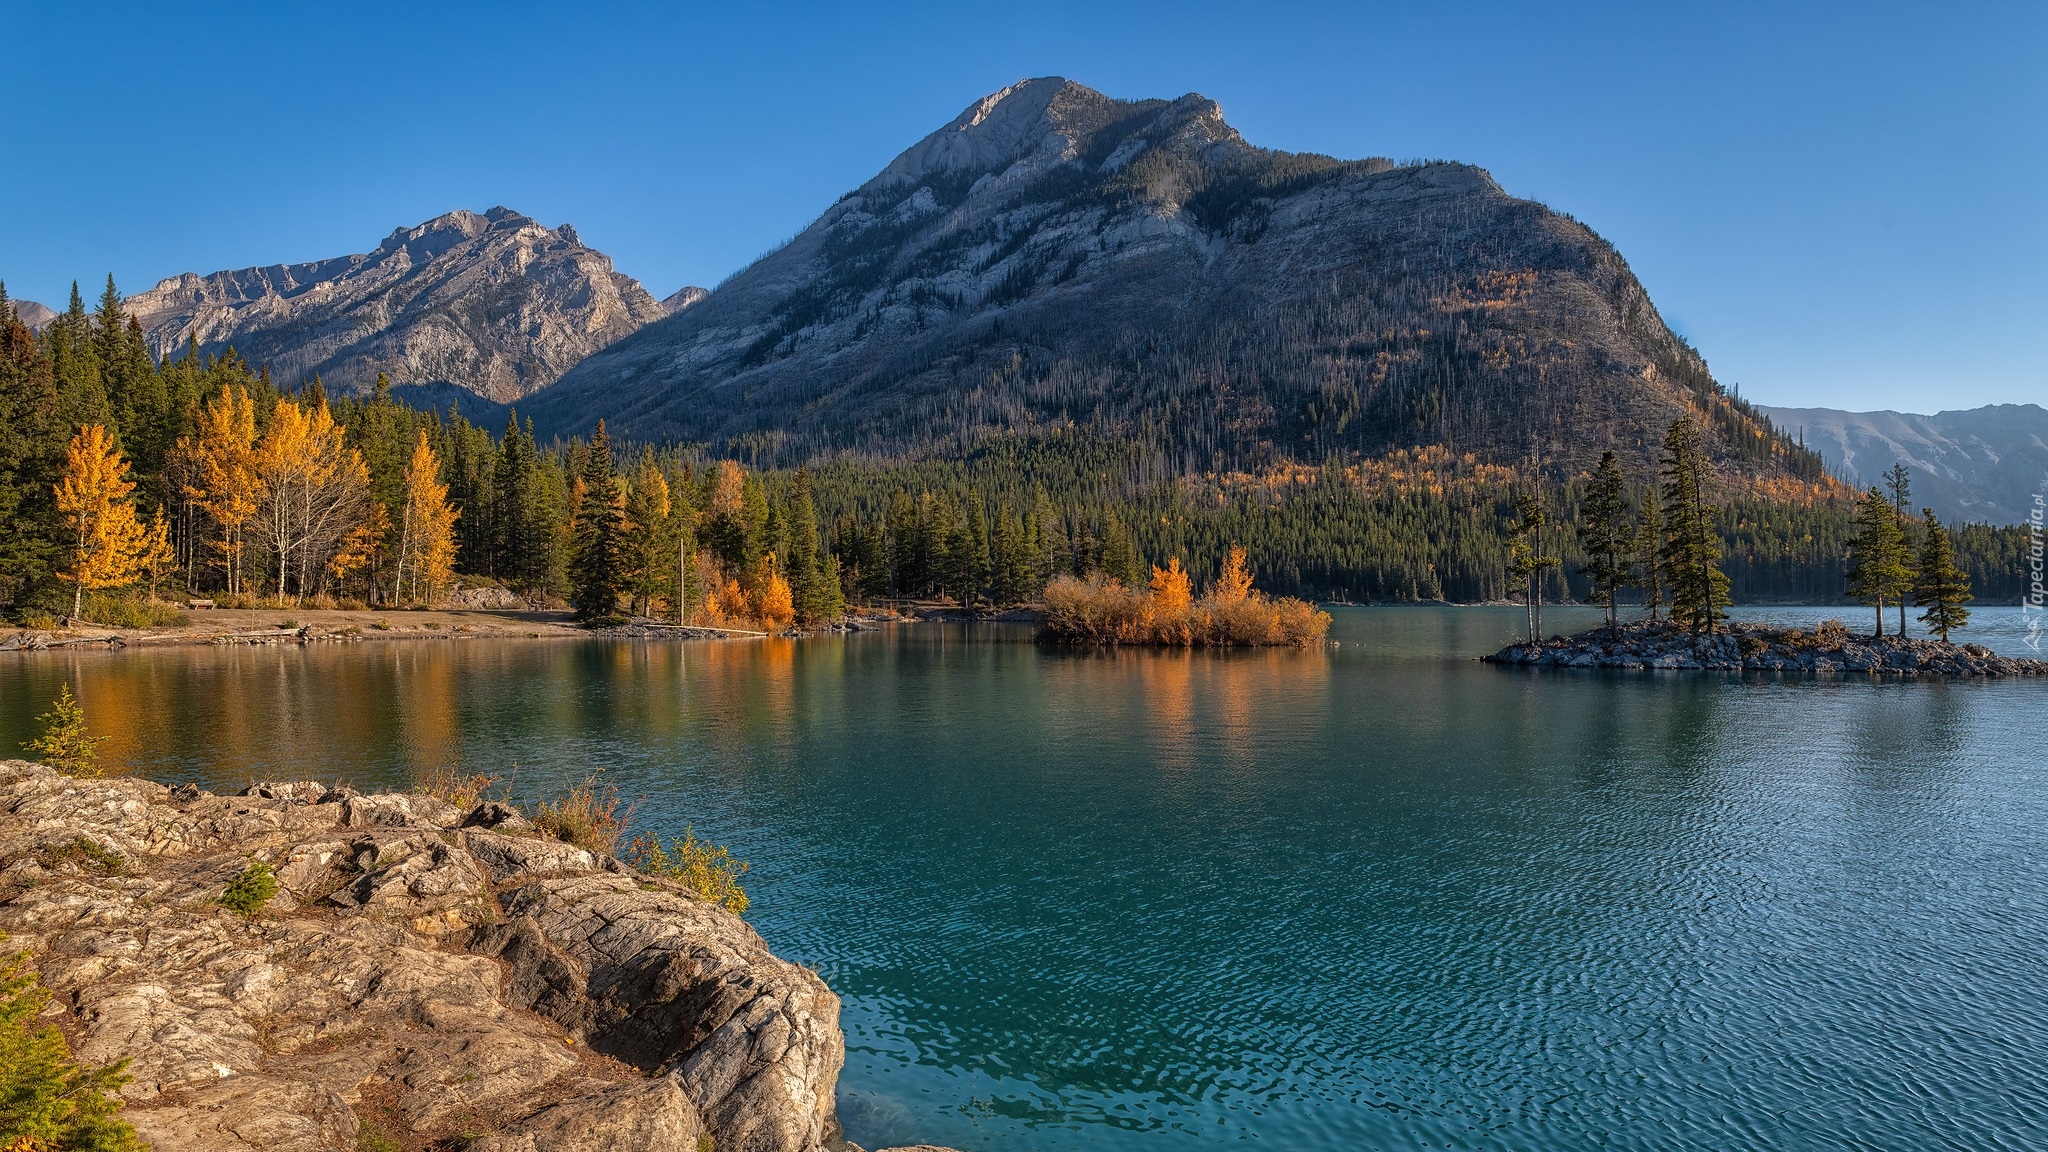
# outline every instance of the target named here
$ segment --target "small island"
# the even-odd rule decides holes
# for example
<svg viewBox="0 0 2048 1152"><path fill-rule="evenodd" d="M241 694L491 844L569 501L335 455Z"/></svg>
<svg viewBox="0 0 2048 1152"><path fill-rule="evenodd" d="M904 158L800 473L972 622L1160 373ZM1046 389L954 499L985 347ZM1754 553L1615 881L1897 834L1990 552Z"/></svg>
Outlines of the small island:
<svg viewBox="0 0 2048 1152"><path fill-rule="evenodd" d="M1901 676L1975 677L2048 677L2048 661L2000 656L1984 646L1893 635L1853 635L1839 621L1826 621L1811 630L1736 623L1707 634L1693 632L1665 619L1598 628L1537 643L1514 643L1483 659L1490 663L1546 667L1855 673Z"/></svg>

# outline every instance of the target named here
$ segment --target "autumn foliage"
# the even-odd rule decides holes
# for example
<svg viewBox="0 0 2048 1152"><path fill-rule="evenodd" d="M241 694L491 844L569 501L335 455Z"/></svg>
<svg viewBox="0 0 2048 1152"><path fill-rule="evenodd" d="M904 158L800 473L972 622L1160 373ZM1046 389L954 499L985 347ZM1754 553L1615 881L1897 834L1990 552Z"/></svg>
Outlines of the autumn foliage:
<svg viewBox="0 0 2048 1152"><path fill-rule="evenodd" d="M1164 568L1154 567L1149 586L1141 591L1098 573L1085 580L1064 576L1056 577L1044 590L1048 633L1056 639L1089 644L1141 644L1175 646L1248 646L1307 645L1323 639L1332 618L1309 603L1293 598L1270 598L1254 589L1244 549L1231 546L1220 575L1201 600L1192 598L1190 578L1176 557Z"/></svg>

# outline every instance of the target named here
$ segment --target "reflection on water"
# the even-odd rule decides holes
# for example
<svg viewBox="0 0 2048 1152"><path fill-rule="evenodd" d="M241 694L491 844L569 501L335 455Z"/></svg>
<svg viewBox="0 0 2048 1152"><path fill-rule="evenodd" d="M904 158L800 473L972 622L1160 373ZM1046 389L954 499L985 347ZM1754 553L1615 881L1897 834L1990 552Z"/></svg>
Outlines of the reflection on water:
<svg viewBox="0 0 2048 1152"><path fill-rule="evenodd" d="M1501 670L1471 660L1514 635L1516 610L1339 609L1333 649L1306 653L1068 652L1038 649L1017 629L925 625L878 635L710 644L386 642L349 646L34 654L0 666L0 740L21 740L62 679L74 682L113 759L220 788L271 775L385 783L438 763L508 776L528 796L603 768L653 824L694 826L752 860L753 919L777 950L818 967L844 998L849 1057L840 1098L850 1137L869 1147L922 1139L971 1148L1189 1148L1254 1140L1276 1148L2048 1147L2048 1001L2038 991L2048 940L2048 767L2039 736L2048 685ZM1973 636L2009 651L2021 632L1993 610ZM1553 631L1592 624L1592 610L1550 610ZM1837 614L1782 610L1787 623Z"/></svg>

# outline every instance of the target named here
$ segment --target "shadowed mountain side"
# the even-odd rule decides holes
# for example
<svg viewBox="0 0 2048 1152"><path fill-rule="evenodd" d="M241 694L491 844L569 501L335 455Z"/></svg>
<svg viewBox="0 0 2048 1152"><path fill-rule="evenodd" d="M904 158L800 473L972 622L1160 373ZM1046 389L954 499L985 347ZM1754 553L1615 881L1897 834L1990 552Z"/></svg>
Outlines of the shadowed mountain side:
<svg viewBox="0 0 2048 1152"><path fill-rule="evenodd" d="M452 212L414 228L397 230L373 252L323 261L173 277L127 301L156 356L176 355L194 338L209 353L231 346L253 363L268 364L276 378L289 383L318 374L338 390L362 390L382 371L400 385L447 384L500 403L517 399L553 381L585 355L670 312L636 281L613 270L610 258L583 245L570 225L551 230L502 206L486 213Z"/></svg>
<svg viewBox="0 0 2048 1152"><path fill-rule="evenodd" d="M1435 443L1493 460L1585 468L1612 446L1645 470L1669 420L1689 409L1701 414L1715 455L1755 476L1819 478L1821 466L1718 389L1701 358L1668 330L1619 253L1578 221L1503 192L1484 170L1460 164L1350 160L1256 149L1204 97L1123 102L1058 78L1027 81L984 98L834 205L794 240L736 275L703 302L594 354L526 404L546 432L585 432L600 418L633 439L703 441L767 464L844 449L887 454L956 453L989 434L1076 424L1144 441L1180 471L1241 469Z"/></svg>

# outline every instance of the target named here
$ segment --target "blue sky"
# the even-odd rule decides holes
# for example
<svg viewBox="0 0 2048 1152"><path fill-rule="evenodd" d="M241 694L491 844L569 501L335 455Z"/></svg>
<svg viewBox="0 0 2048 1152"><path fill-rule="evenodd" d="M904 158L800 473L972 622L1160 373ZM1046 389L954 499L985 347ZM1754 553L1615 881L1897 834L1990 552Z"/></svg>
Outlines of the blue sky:
<svg viewBox="0 0 2048 1152"><path fill-rule="evenodd" d="M1509 191L1572 213L1616 242L1669 320L1703 350L1719 377L1762 403L1921 410L2048 399L2048 5L1439 5L608 5L58 5L0 0L0 71L13 131L0 187L0 275L11 293L59 306L74 276L92 293L109 270L130 291L166 275L365 252L392 230L458 207L510 206L552 224L567 223L658 294L716 281L780 241L978 96L1024 76L1062 74L1122 98L1205 93L1254 144L1346 156L1447 157L1486 166Z"/></svg>

